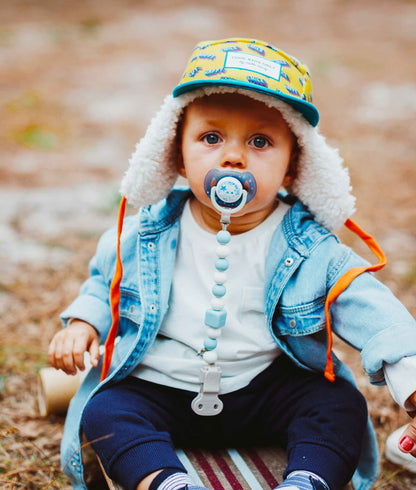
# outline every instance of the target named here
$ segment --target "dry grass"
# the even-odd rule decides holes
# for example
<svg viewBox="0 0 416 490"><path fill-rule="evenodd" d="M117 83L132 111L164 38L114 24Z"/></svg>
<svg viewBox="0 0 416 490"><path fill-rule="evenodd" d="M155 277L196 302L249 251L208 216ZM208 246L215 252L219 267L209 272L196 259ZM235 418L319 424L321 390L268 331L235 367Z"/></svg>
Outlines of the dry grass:
<svg viewBox="0 0 416 490"><path fill-rule="evenodd" d="M58 489L71 488L66 477L62 476L59 449L62 434L64 418L54 415L43 418L39 416L37 405L37 372L47 364L47 346L54 332L60 328L59 313L73 297L87 270L86 266L95 244L95 239L72 243L80 251L68 267L57 270L22 268L19 282L2 286L2 294L10 297L8 313L2 317L1 330L2 344L0 348L0 489ZM90 458L90 479L100 482L101 478L96 472L94 461Z"/></svg>

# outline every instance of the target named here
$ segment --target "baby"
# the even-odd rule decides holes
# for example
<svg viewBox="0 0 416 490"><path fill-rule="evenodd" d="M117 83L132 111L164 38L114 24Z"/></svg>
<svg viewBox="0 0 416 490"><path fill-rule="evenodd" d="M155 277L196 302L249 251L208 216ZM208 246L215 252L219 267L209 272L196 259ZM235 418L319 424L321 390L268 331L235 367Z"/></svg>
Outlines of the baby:
<svg viewBox="0 0 416 490"><path fill-rule="evenodd" d="M376 480L378 468L376 442L364 399L355 386L352 372L332 353L332 331L361 351L363 367L374 384L388 384L394 398L411 413L416 405L416 377L408 375L416 356L416 322L392 293L369 273L383 266L386 260L375 242L349 219L355 210L348 175L337 152L327 144L316 128L320 114L312 103L310 74L302 63L269 44L246 38L200 43L195 49L180 83L168 97L137 147L123 181L118 229L105 232L90 265L91 274L77 298L61 316L66 328L54 336L49 349L50 364L71 374L84 367L84 352L89 351L93 367L70 405L62 445L62 461L75 489L85 488L80 451L80 433L90 440L108 475L126 489L161 490L201 489L190 478L175 452L175 447L224 447L274 444L286 447L288 462L279 490L337 490L352 480L355 488L365 490ZM343 245L332 232L344 223L367 242L380 261L373 267ZM414 427L411 423L404 434L402 449L414 452ZM139 214L124 219L126 200L140 208ZM189 188L173 187L179 174L188 180ZM105 342L105 355L101 359L98 345Z"/></svg>

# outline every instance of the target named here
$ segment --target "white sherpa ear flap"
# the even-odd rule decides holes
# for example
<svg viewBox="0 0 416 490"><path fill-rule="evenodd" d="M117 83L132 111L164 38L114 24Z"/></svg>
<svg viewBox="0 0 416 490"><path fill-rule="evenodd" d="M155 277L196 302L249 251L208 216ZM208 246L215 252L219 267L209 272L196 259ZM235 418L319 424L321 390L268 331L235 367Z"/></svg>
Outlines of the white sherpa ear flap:
<svg viewBox="0 0 416 490"><path fill-rule="evenodd" d="M157 202L168 195L177 178L175 140L178 120L187 97L175 99L170 95L165 98L163 105L152 120L144 136L136 146L136 149L129 161L129 167L122 181L120 191L127 199L129 203L136 207L148 206Z"/></svg>
<svg viewBox="0 0 416 490"><path fill-rule="evenodd" d="M280 111L282 115L297 138L300 151L297 176L291 187L292 193L306 205L319 223L331 230L339 229L354 212L355 199L351 194L349 175L337 150L328 145L318 129L311 126L302 115L288 104L274 97L249 90L222 86L214 86L201 88L183 94L176 98L168 95L156 116L151 122L145 135L137 145L136 150L129 162L130 166L123 179L120 192L136 207L146 206L154 203L167 196L174 184L177 177L176 163L177 158L176 135L178 121L183 109L196 98L217 93L232 93L237 92L250 97Z"/></svg>
<svg viewBox="0 0 416 490"><path fill-rule="evenodd" d="M355 198L351 193L350 178L337 149L330 147L326 142L324 137L319 133L317 128L309 127L298 136L299 145L302 149L301 161L299 165L297 177L293 183L292 188L293 193L308 207L318 222L330 230L338 230L355 211Z"/></svg>

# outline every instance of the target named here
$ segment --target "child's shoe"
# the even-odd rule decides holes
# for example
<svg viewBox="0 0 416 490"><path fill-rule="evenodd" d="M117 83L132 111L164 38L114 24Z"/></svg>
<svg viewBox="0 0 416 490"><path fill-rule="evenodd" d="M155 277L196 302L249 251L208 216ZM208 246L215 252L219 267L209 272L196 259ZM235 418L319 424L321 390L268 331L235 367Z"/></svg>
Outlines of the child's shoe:
<svg viewBox="0 0 416 490"><path fill-rule="evenodd" d="M210 490L205 487L196 486L192 486L186 485L186 486L181 488L180 490Z"/></svg>
<svg viewBox="0 0 416 490"><path fill-rule="evenodd" d="M195 483L192 480L187 473L177 471L173 469L165 469L158 474L151 483L148 490L210 490L205 487L199 486Z"/></svg>
<svg viewBox="0 0 416 490"><path fill-rule="evenodd" d="M326 484L321 478L314 474L307 471L295 471L290 473L283 483L274 490L329 490L329 488Z"/></svg>

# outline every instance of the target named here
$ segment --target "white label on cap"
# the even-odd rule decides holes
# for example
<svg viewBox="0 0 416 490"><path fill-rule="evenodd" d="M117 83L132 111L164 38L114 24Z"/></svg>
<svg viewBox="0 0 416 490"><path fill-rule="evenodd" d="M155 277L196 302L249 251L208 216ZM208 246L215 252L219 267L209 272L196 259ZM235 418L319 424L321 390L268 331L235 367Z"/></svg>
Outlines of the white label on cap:
<svg viewBox="0 0 416 490"><path fill-rule="evenodd" d="M245 53L235 52L227 52L224 68L228 68L241 69L254 72L274 79L279 80L281 75L281 69L282 67L280 63L274 62L260 57Z"/></svg>

